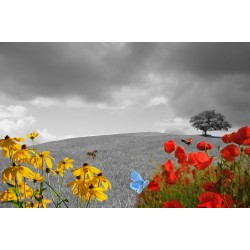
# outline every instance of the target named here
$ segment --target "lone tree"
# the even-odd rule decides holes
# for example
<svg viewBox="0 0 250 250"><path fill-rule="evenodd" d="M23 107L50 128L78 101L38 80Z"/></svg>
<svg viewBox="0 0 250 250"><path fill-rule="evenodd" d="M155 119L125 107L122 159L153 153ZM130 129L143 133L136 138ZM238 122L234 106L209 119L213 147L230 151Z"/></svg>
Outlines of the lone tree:
<svg viewBox="0 0 250 250"><path fill-rule="evenodd" d="M231 126L226 120L225 122L225 116L220 113L215 113L215 110L209 110L201 112L200 113L192 117L191 116L190 122L193 127L199 130L202 130L204 135L207 136L207 131L220 131L218 130L228 131L228 129L232 127Z"/></svg>

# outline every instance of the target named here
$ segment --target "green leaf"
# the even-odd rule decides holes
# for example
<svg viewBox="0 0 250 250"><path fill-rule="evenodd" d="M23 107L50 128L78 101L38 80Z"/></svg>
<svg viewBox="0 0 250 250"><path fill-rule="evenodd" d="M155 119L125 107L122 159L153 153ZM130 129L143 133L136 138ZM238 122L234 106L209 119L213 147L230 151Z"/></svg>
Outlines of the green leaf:
<svg viewBox="0 0 250 250"><path fill-rule="evenodd" d="M17 197L21 196L20 195L18 188L16 186L9 183L6 184L9 185L11 189L14 193L16 196Z"/></svg>
<svg viewBox="0 0 250 250"><path fill-rule="evenodd" d="M44 194L43 193L47 188L46 186L44 189L43 187L40 191L40 195Z"/></svg>
<svg viewBox="0 0 250 250"><path fill-rule="evenodd" d="M10 203L14 205L15 207L20 208L22 207L18 201L16 200L12 200L10 201L6 201L1 203Z"/></svg>
<svg viewBox="0 0 250 250"><path fill-rule="evenodd" d="M10 183L6 182L7 185L11 187L15 187L16 186Z"/></svg>

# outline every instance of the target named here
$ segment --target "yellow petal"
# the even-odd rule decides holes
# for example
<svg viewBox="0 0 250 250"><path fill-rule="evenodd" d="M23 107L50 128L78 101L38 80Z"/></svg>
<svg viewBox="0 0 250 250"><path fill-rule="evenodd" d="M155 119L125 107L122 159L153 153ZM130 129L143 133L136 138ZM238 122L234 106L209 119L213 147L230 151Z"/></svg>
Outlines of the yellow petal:
<svg viewBox="0 0 250 250"><path fill-rule="evenodd" d="M46 157L45 160L48 167L48 168L52 169L52 164L51 159L50 159Z"/></svg>

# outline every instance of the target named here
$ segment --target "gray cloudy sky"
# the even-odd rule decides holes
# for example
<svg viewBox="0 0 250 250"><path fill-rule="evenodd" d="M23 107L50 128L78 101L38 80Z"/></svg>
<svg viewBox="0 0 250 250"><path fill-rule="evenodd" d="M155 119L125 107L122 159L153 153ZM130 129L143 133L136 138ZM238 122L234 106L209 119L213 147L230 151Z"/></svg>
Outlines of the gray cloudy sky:
<svg viewBox="0 0 250 250"><path fill-rule="evenodd" d="M223 113L235 129L243 125L250 125L249 109L250 105L250 43L0 43L0 132L1 136L7 133L15 135L22 135L37 129L41 133L41 141L55 140L75 136L151 131L192 134L201 132L192 129L189 124L190 117L205 109L215 109L219 112Z"/></svg>

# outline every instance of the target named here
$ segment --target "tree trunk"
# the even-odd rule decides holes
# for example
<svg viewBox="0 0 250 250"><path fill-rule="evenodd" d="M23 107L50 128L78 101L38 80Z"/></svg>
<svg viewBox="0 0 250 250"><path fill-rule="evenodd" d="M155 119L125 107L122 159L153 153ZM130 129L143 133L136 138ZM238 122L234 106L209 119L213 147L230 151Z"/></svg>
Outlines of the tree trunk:
<svg viewBox="0 0 250 250"><path fill-rule="evenodd" d="M204 133L205 136L207 136L207 130L205 130Z"/></svg>

